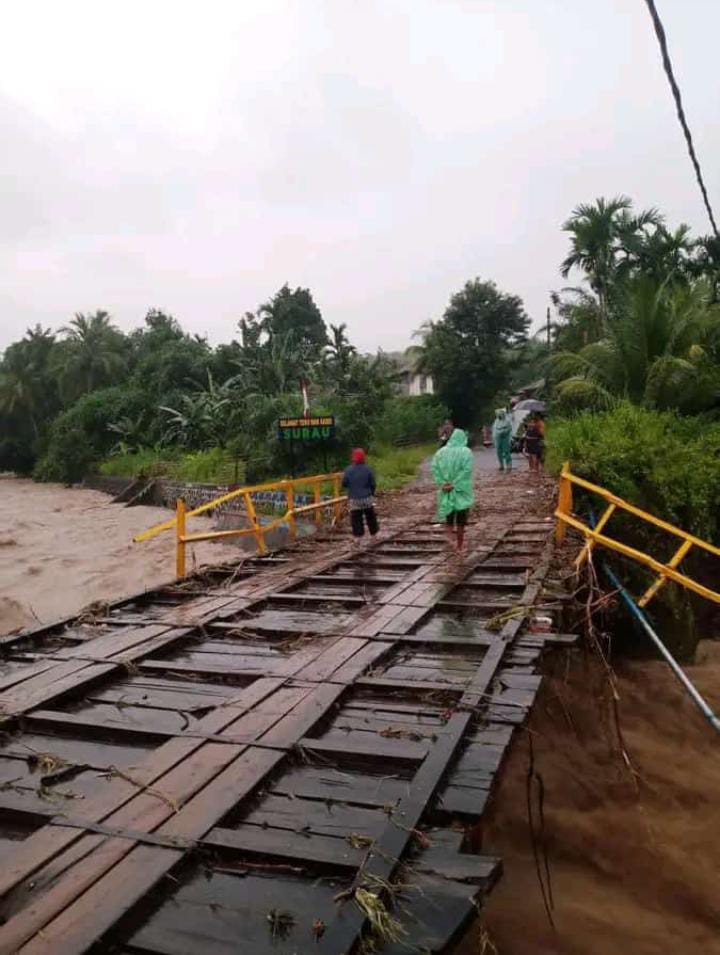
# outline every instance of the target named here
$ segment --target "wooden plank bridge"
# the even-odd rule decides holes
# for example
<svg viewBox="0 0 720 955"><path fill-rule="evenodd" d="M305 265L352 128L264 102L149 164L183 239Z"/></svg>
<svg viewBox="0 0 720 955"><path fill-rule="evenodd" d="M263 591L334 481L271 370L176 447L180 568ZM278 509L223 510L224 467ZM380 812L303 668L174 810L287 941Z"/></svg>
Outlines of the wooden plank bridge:
<svg viewBox="0 0 720 955"><path fill-rule="evenodd" d="M529 623L548 566L551 526L547 521L516 522L498 514L488 519L462 566L447 561L442 527L412 520L389 522L371 547L356 555L338 538L304 541L276 556L250 559L25 635L0 638L0 704L5 728L0 754L0 955L71 955L88 951L140 955L345 953L374 949L386 953L447 951L501 871L499 860L483 855L478 827L513 732L524 720L539 687L538 660L551 635L534 633Z"/></svg>

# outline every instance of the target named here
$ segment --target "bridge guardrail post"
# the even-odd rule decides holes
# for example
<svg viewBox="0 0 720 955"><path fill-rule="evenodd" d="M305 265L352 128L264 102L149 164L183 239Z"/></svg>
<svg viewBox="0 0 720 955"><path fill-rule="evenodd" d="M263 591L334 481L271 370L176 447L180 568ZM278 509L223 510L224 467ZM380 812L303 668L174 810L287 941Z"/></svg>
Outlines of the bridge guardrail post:
<svg viewBox="0 0 720 955"><path fill-rule="evenodd" d="M184 579L186 571L186 544L185 540L186 528L186 506L183 498L176 499L176 576Z"/></svg>
<svg viewBox="0 0 720 955"><path fill-rule="evenodd" d="M571 514L573 506L573 495L572 484L568 476L570 472L570 462L565 462L561 471L559 487L558 504L557 510L558 514ZM565 522L558 518L555 537L557 545L561 543L565 540L567 529Z"/></svg>

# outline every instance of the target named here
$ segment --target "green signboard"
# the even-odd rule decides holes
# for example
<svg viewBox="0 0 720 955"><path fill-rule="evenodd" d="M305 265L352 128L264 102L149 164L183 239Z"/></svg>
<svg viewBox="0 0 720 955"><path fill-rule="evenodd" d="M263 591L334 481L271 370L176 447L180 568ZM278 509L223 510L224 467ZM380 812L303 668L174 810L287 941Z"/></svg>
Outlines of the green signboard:
<svg viewBox="0 0 720 955"><path fill-rule="evenodd" d="M335 433L335 418L333 414L324 416L300 417L287 417L278 419L278 434L280 440L288 441L309 442L322 441L332 438Z"/></svg>

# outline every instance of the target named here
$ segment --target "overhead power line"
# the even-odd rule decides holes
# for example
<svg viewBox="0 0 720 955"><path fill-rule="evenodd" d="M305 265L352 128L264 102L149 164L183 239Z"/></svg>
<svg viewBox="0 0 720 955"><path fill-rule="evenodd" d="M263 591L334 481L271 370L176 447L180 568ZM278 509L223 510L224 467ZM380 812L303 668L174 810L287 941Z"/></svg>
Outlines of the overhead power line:
<svg viewBox="0 0 720 955"><path fill-rule="evenodd" d="M720 236L702 174L701 169L683 107L681 93L675 78L668 50L666 34L655 5L654 0L645 0L651 16L662 54L663 65L673 96L679 121L683 131L691 161L694 168L696 177L711 224L716 238L720 239Z"/></svg>

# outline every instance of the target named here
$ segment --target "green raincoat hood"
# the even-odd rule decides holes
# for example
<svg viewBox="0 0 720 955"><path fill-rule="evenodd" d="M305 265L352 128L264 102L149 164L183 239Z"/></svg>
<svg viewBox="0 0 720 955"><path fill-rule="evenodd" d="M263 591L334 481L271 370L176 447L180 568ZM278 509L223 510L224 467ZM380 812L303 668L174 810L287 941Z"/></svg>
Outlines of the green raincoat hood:
<svg viewBox="0 0 720 955"><path fill-rule="evenodd" d="M455 428L452 433L446 444L446 447L468 447L468 438L466 432L461 429Z"/></svg>
<svg viewBox="0 0 720 955"><path fill-rule="evenodd" d="M472 451L468 447L468 439L465 431L455 428L446 445L437 451L432 460L432 473L434 481L438 484L437 514L438 520L444 520L452 512L468 509L474 502L472 473L474 460ZM442 484L453 484L453 490L443 491Z"/></svg>
<svg viewBox="0 0 720 955"><path fill-rule="evenodd" d="M509 440L513 430L512 420L505 409L498 409L495 420L493 424L492 431L493 437L496 442L499 440Z"/></svg>

